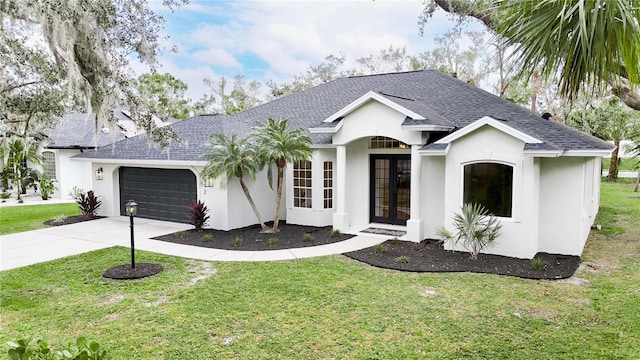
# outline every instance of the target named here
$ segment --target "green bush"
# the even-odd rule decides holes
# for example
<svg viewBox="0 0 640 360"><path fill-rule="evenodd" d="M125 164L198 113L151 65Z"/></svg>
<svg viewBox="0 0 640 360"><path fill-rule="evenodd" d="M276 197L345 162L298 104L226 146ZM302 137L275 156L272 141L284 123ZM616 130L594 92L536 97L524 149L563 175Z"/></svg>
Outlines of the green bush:
<svg viewBox="0 0 640 360"><path fill-rule="evenodd" d="M397 257L393 260L395 263L406 264L410 262L410 259L406 256L401 256Z"/></svg>
<svg viewBox="0 0 640 360"><path fill-rule="evenodd" d="M384 250L383 244L382 243L375 245L375 253L382 253Z"/></svg>
<svg viewBox="0 0 640 360"><path fill-rule="evenodd" d="M274 237L269 239L268 238L268 242L270 246L274 246L278 241L278 239Z"/></svg>
<svg viewBox="0 0 640 360"><path fill-rule="evenodd" d="M497 218L489 213L482 205L474 203L468 203L463 205L461 212L454 215L453 224L456 230L456 234L453 234L443 227L438 230L438 234L446 241L450 241L454 244L461 243L470 253L472 259L476 259L480 251L484 248L492 244L499 235L502 225Z"/></svg>
<svg viewBox="0 0 640 360"><path fill-rule="evenodd" d="M331 232L331 237L339 237L341 234L340 230L338 229L333 229Z"/></svg>
<svg viewBox="0 0 640 360"><path fill-rule="evenodd" d="M204 234L203 236L203 240L206 244L207 243L211 242L213 238L212 234Z"/></svg>
<svg viewBox="0 0 640 360"><path fill-rule="evenodd" d="M313 240L313 236L311 234L307 233L306 232L303 236L303 241L308 242Z"/></svg>
<svg viewBox="0 0 640 360"><path fill-rule="evenodd" d="M543 270L546 267L547 263L542 259L535 257L530 261L534 270L539 271Z"/></svg>
<svg viewBox="0 0 640 360"><path fill-rule="evenodd" d="M242 239L240 237L236 237L233 241L233 246L237 247L241 245L242 243Z"/></svg>
<svg viewBox="0 0 640 360"><path fill-rule="evenodd" d="M78 337L75 344L70 344L64 345L60 341L61 347L60 351L49 348L47 336L39 339L33 345L31 337L24 339L20 339L15 342L7 342L9 347L8 354L10 360L24 360L29 359L38 360L42 359L59 360L102 360L107 359L107 351L101 348L97 342L89 342L83 337Z"/></svg>

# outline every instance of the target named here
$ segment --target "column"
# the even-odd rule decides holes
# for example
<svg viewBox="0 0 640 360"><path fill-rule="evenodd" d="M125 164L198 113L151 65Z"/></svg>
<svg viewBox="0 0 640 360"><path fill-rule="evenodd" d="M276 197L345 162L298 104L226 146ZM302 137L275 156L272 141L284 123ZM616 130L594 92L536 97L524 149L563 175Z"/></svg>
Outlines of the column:
<svg viewBox="0 0 640 360"><path fill-rule="evenodd" d="M418 242L422 241L424 239L423 222L421 218L421 184L422 162L422 158L418 151L421 147L421 145L412 145L411 150L411 187L410 210L410 218L407 222L407 240Z"/></svg>
<svg viewBox="0 0 640 360"><path fill-rule="evenodd" d="M346 232L349 226L348 215L346 208L346 188L347 184L346 163L346 145L338 145L336 149L336 161L334 190L336 193L336 202L337 204L336 211L333 216L333 228L341 231L342 232Z"/></svg>

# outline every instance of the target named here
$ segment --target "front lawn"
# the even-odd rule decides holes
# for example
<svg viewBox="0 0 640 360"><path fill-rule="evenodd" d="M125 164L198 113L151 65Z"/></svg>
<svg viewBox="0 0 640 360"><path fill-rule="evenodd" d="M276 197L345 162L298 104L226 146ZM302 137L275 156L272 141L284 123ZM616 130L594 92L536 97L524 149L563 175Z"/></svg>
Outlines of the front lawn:
<svg viewBox="0 0 640 360"><path fill-rule="evenodd" d="M6 353L6 341L34 334L48 334L54 345L59 338L69 341L81 335L106 347L114 359L430 359L488 358L495 359L599 358L636 358L640 351L640 199L630 183L603 183L602 193L603 209L598 219L604 230L592 233L583 257L586 264L576 274L580 284L564 281L535 281L503 276L462 273L415 274L375 268L341 256L268 263L210 263L138 251L137 261L162 263L166 268L159 275L141 280L113 281L100 277L104 269L127 262L129 254L128 248L112 248L19 269L0 272L0 345ZM611 234L613 227L622 229Z"/></svg>
<svg viewBox="0 0 640 360"><path fill-rule="evenodd" d="M25 231L35 230L46 227L44 222L53 218L63 216L70 216L79 215L80 211L76 203L63 203L61 204L50 204L28 205L0 207L0 235Z"/></svg>

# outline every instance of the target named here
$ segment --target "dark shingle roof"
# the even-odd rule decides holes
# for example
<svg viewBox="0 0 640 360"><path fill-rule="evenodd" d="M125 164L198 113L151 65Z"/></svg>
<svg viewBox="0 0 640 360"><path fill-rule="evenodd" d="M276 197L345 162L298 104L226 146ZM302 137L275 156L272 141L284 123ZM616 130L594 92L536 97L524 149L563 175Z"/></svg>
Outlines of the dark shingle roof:
<svg viewBox="0 0 640 360"><path fill-rule="evenodd" d="M93 148L97 145L102 146L124 139L123 135L119 128L105 124L99 124L96 133L95 114L79 113L70 113L63 117L59 122L57 126L49 131L47 135L51 141L47 146L49 148L81 148L88 149Z"/></svg>
<svg viewBox="0 0 640 360"><path fill-rule="evenodd" d="M321 122L370 91L374 91L397 104L423 116L426 120L413 120L408 123L447 126L458 129L470 124L487 115L502 121L507 125L538 139L551 148L578 150L593 149L608 150L612 147L605 142L558 123L542 119L539 115L478 88L434 70L420 71L342 78L276 100L230 116L197 116L171 125L175 132L185 140L184 144L171 144L168 157L174 160L200 160L210 134L216 132L245 136L255 124L271 117L278 119L289 119L289 126L306 129L336 125ZM167 159L167 154L163 154L147 143L146 137L141 135L116 143L114 148L108 146L79 156L93 158L136 159ZM315 145L331 143L331 134L309 134Z"/></svg>

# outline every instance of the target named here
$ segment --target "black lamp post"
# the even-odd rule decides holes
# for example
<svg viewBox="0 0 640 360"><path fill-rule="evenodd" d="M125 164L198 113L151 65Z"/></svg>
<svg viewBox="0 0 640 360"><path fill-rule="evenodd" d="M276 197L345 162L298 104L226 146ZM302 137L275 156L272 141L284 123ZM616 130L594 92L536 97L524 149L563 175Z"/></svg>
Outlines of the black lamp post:
<svg viewBox="0 0 640 360"><path fill-rule="evenodd" d="M135 259L134 236L134 217L137 213L137 204L134 200L129 200L125 205L125 214L129 215L130 219L130 228L131 250L131 267L135 269Z"/></svg>

